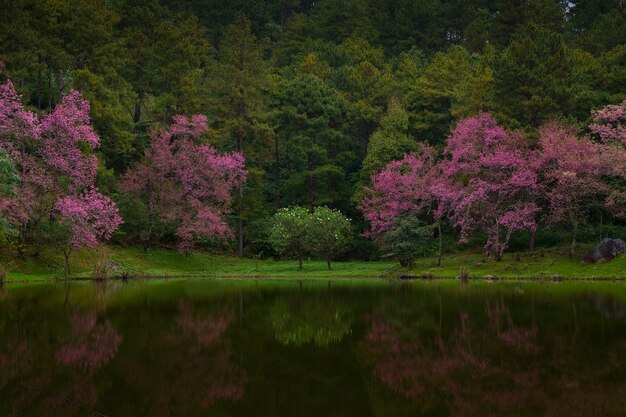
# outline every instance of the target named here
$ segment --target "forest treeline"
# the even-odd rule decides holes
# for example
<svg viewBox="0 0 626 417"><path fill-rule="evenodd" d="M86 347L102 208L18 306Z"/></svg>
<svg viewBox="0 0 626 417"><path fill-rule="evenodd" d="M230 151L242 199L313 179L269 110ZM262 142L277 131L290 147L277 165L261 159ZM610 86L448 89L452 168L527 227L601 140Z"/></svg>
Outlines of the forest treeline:
<svg viewBox="0 0 626 417"><path fill-rule="evenodd" d="M370 227L359 210L372 177L389 163L427 144L434 154L443 152L448 136L459 120L489 112L505 130L522 134L531 148L540 142L539 128L557 120L583 135L591 133L592 111L626 100L626 5L623 0L342 0L234 0L230 1L172 0L0 0L0 59L4 64L0 77L11 80L27 110L41 115L52 113L74 89L89 103L92 128L100 139L94 186L116 203L123 222L112 238L126 244L173 245L181 238L169 225L152 221L151 204L138 204L137 195L127 191L150 166L145 161L157 130L187 122L171 119L176 115L206 115L200 141L222 153L227 167L241 153L245 159L246 182L224 178L232 195L233 209L227 220L240 243L219 244L220 249L265 256L274 254L270 239L272 219L278 209L295 205L311 208L327 205L353 219L354 231L348 257L375 257L375 248L361 235ZM614 221L610 212L601 209L584 212L582 220L591 220L593 238ZM172 219L190 230L200 226L180 213ZM559 233L544 238L546 244L560 243ZM187 166L192 167L194 150L188 150ZM444 222L443 228L453 234L452 224ZM562 233L570 232L568 224L560 224Z"/></svg>

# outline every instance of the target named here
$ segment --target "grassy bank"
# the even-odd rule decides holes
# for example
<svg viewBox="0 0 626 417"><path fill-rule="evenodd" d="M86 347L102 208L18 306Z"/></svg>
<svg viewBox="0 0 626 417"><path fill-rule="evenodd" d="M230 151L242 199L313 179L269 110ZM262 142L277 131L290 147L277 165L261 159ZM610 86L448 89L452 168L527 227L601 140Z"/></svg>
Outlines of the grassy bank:
<svg viewBox="0 0 626 417"><path fill-rule="evenodd" d="M585 265L580 260L583 254L588 252L592 248L580 248L580 255L573 259L568 258L568 248L552 248L547 250L540 249L533 253L525 252L505 254L502 261L484 260L481 254L473 253L463 253L451 254L444 256L441 267L437 267L433 259L422 259L417 261L415 266L410 272L417 275L428 274L439 277L454 277L459 275L462 269L466 269L471 277L485 277L489 276L514 279L529 278L539 279L552 277L558 275L563 278L581 279L602 278L619 278L626 279L626 255L622 255L609 262Z"/></svg>
<svg viewBox="0 0 626 417"><path fill-rule="evenodd" d="M262 260L232 257L201 252L195 252L187 256L172 250L155 249L145 252L140 248L130 247L109 246L104 249L110 266L109 275L152 276L248 276L252 277L279 276L368 276L377 277L384 276L398 269L397 264L390 262L338 262L332 264L332 270L328 271L326 261L305 261L302 271L298 271L297 261L287 261ZM17 280L64 278L64 261L62 255L55 253L44 253L39 256L13 260L9 267L8 281ZM94 266L99 256L97 252L86 250L74 252L71 259L72 277L79 278L86 278L94 275Z"/></svg>
<svg viewBox="0 0 626 417"><path fill-rule="evenodd" d="M583 266L579 260L568 258L566 249L558 248L530 253L507 253L501 262L484 261L479 253L466 252L445 255L441 267L436 266L434 258L419 259L410 271L390 262L336 262L329 272L325 262L315 261L305 261L303 271L298 271L296 262L267 260L244 259L198 252L186 256L170 250L156 249L145 252L139 248L125 248L117 246L105 247L105 256L109 261L111 275L172 276L236 276L261 277L384 277L406 272L417 275L431 275L435 277L457 277L463 268L473 277L477 278L489 276L514 279L549 278L556 275L566 278L626 278L626 254L606 263ZM9 265L8 281L63 278L63 257L56 253L43 253L39 256L14 260ZM72 255L72 277L87 278L94 275L94 265L99 256L96 252L84 250Z"/></svg>

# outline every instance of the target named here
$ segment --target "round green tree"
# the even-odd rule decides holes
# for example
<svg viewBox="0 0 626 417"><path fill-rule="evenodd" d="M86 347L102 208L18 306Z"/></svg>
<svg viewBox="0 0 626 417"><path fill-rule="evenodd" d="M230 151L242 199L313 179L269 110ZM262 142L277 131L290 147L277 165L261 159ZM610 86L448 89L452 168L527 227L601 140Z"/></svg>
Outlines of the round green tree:
<svg viewBox="0 0 626 417"><path fill-rule="evenodd" d="M351 227L350 220L339 211L323 206L315 208L311 215L309 239L312 252L317 257L326 261L329 269L331 269L331 261L346 250L351 236Z"/></svg>
<svg viewBox="0 0 626 417"><path fill-rule="evenodd" d="M290 257L298 260L300 271L302 268L303 257L309 253L309 234L311 219L311 214L307 208L297 206L279 209L274 216L273 224L270 229L269 240L274 249L282 256Z"/></svg>

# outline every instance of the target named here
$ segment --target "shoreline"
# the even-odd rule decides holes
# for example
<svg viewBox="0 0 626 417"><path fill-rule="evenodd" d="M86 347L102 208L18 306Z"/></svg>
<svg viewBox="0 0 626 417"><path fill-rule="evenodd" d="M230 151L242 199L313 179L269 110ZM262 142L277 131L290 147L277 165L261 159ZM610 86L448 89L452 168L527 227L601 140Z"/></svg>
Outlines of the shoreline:
<svg viewBox="0 0 626 417"><path fill-rule="evenodd" d="M253 281L267 281L271 280L292 281L300 281L313 280L318 281L329 280L345 280L386 281L403 283L418 282L447 281L458 281L462 283L475 282L544 282L549 283L572 282L626 282L626 277L566 277L522 276L518 277L504 276L471 276L466 279L448 276L415 276L407 279L396 276L350 275L257 275L233 274L220 274L210 275L194 274L172 275L130 275L126 277L116 276L103 278L91 277L77 277L59 278L55 277L26 279L7 279L0 281L0 285L47 283L90 282L104 282L119 281L123 282L185 280Z"/></svg>

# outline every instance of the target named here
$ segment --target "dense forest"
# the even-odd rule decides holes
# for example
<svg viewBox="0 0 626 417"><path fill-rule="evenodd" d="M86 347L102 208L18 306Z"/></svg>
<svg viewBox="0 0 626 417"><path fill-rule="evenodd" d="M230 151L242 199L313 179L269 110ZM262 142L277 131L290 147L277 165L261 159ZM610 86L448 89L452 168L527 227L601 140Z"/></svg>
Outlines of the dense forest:
<svg viewBox="0 0 626 417"><path fill-rule="evenodd" d="M457 244L484 247L486 255L500 256L504 248L564 244L612 235L624 229L626 168L618 141L622 139L626 90L626 2L620 0L233 0L0 0L0 55L2 84L10 80L23 108L6 98L27 122L35 116L46 159L52 151L67 159L78 151L97 162L92 181L73 177L57 187L81 188L80 202L67 196L53 204L55 212L76 222L96 219L99 229L71 239L78 246L89 246L93 238L104 237L121 244L189 248L193 245L248 256L275 255L276 212L295 205L310 209L325 206L343 213L351 222L351 234L342 253L351 258L376 259L383 253L435 254L443 236L445 249ZM378 222L385 205L406 191L388 187L414 172L413 191L439 186L420 183L420 176L434 178L433 169L464 186L472 176L508 189L465 211L461 191L411 195L414 205L396 215L391 225ZM2 239L18 252L59 241L49 228L49 210L34 223L32 214ZM497 231L482 226L475 216L504 205L502 197L526 217L497 220ZM150 200L146 192L168 183L175 176L195 190L189 195L175 192ZM99 143L83 132L58 131L68 121L92 126ZM585 181L567 183L554 172L574 172ZM53 178L60 178L61 163L45 159ZM479 135L474 151L463 148L464 139ZM170 139L179 134L195 140L172 146ZM0 161L5 183L14 169ZM3 133L18 136L0 116ZM211 199L212 212L197 205ZM463 162L469 151L479 163ZM22 155L35 145L23 141ZM93 212L78 212L77 206L93 208ZM167 217L154 212L169 206ZM49 138L66 137L62 145ZM549 165L533 166L538 158ZM576 165L588 157L593 163Z"/></svg>

